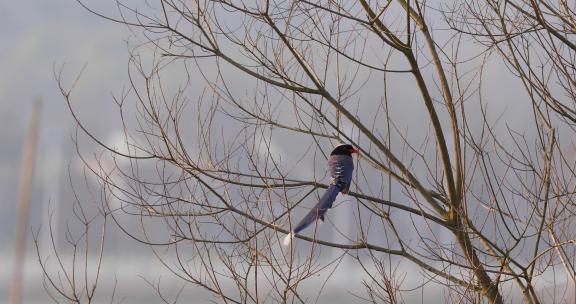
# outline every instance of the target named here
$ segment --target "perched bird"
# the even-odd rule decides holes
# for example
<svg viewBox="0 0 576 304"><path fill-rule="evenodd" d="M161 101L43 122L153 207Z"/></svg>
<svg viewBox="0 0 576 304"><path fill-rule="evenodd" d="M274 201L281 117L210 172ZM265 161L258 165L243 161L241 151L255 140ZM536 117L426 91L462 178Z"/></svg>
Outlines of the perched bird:
<svg viewBox="0 0 576 304"><path fill-rule="evenodd" d="M328 162L328 172L331 177L330 185L317 204L291 231L284 239L284 244L285 246L289 245L293 236L303 230L318 219L324 222L324 217L327 210L331 208L339 192L340 193L347 194L351 183L354 167L352 154L360 152L359 150L348 144L338 145L331 153Z"/></svg>

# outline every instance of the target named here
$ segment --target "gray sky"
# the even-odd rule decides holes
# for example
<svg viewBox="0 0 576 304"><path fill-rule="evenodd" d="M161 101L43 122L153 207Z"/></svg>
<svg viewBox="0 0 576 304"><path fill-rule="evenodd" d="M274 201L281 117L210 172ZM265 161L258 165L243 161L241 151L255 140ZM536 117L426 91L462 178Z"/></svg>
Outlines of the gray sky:
<svg viewBox="0 0 576 304"><path fill-rule="evenodd" d="M33 100L42 98L43 108L32 205L31 224L37 226L46 210L45 202L52 200L54 204L70 204L71 196L67 181L67 166L75 157L74 146L70 138L74 131L74 125L53 74L53 69L64 65L64 84L69 85L86 64L86 69L75 92L74 104L81 118L96 135L106 141L114 140L115 136L116 113L110 96L121 92L127 81L126 73L127 51L125 42L130 34L126 28L99 18L86 11L73 0L54 0L50 1L0 1L0 108L0 141L0 203L2 207L0 214L0 242L0 254L5 265L11 264L17 209L18 181L22 148L28 129ZM516 95L513 90L489 91L485 95L495 112L514 110L509 102ZM487 86L501 87L508 81L501 77L506 74L503 66L494 65L490 72L495 77L487 77ZM35 289L39 288L39 269L34 259L28 263L29 282ZM11 268L0 266L0 282L8 282ZM524 115L516 113L508 122L512 126L522 124ZM114 7L106 2L96 7L103 12L115 12ZM0 285L0 303L7 301L6 284ZM37 290L31 298L42 299L43 292ZM414 90L410 88L400 88L405 90L408 97ZM406 105L402 105L398 112L405 112ZM134 277L123 278L127 281L138 279ZM412 126L414 132L419 132L418 127ZM137 303L130 300L126 303Z"/></svg>
<svg viewBox="0 0 576 304"><path fill-rule="evenodd" d="M120 89L125 78L125 68L126 48L122 42L127 36L127 31L121 27L95 17L81 8L75 1L67 0L50 1L0 2L0 9L0 58L0 119L4 127L0 129L0 137L2 141L0 148L0 196L7 211L0 214L0 219L3 224L11 223L16 206L18 177L23 143L29 127L31 107L35 99L42 98L43 104L36 181L38 186L43 183L39 178L55 178L47 174L41 174L60 153L67 162L73 152L70 137L74 129L70 115L67 110L53 74L53 67L65 64L65 81L68 85L86 63L87 67L76 92L75 104L84 112L99 120L89 120L91 128L106 125L107 115L102 115L114 109L109 107L109 95L115 90ZM13 225L8 224L7 231L12 231Z"/></svg>
<svg viewBox="0 0 576 304"><path fill-rule="evenodd" d="M7 288L10 279L16 221L20 166L23 145L29 126L33 101L41 97L43 106L30 219L31 226L39 227L40 215L46 212L45 203L49 200L70 202L71 198L67 184L67 165L74 157L73 142L69 139L75 128L53 75L53 67L65 64L65 80L68 84L86 63L87 67L77 91L75 102L83 114L88 113L97 119L89 120L90 126L97 130L106 125L108 116L103 114L113 110L109 105L110 93L121 90L125 77L126 48L123 42L128 36L127 29L95 17L83 9L74 0L56 0L52 1L0 1L0 106L0 141L0 203L2 207L0 214L0 255L3 262L0 268L0 304L8 300ZM39 269L35 260L30 258L27 265L27 275L25 302L34 298L48 300L41 290ZM34 252L29 241L28 248L29 254ZM106 138L108 130L101 134Z"/></svg>

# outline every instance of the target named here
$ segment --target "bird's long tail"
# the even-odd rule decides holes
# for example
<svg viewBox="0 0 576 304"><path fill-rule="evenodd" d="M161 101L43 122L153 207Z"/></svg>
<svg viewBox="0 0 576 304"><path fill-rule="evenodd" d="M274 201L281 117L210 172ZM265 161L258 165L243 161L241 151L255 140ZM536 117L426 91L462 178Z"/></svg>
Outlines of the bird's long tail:
<svg viewBox="0 0 576 304"><path fill-rule="evenodd" d="M319 201L313 209L306 215L284 239L283 243L286 246L290 244L291 240L294 236L296 234L303 230L318 219L324 221L324 216L327 210L331 208L337 196L341 189L336 185L331 185L322 196Z"/></svg>
<svg viewBox="0 0 576 304"><path fill-rule="evenodd" d="M291 241L294 236L294 232L291 231L288 235L286 235L285 239L284 237L283 244L284 246L288 246L291 242Z"/></svg>

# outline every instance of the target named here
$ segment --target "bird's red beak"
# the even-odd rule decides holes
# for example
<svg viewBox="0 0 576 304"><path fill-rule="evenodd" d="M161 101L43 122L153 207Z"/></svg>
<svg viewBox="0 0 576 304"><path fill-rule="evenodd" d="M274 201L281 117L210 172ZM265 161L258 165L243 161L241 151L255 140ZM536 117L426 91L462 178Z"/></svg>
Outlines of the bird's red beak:
<svg viewBox="0 0 576 304"><path fill-rule="evenodd" d="M352 151L353 155L355 152L356 154L360 152L360 150L356 148L353 147Z"/></svg>

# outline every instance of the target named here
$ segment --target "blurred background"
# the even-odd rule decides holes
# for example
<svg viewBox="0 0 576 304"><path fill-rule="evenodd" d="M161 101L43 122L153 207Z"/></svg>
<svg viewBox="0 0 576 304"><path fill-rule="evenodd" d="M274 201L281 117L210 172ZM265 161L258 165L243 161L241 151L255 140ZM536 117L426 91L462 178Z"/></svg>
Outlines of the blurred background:
<svg viewBox="0 0 576 304"><path fill-rule="evenodd" d="M43 275L32 235L37 233L43 261L55 258L50 253L52 241L58 249L67 243L66 229L78 224L73 221L74 190L81 199L88 202L98 199L98 183L84 176L84 166L77 154L74 138L76 126L59 88L55 75L61 70L64 84L70 85L82 73L74 92L73 106L85 126L105 143L114 146L122 141L121 125L117 109L111 97L121 95L128 83L127 70L128 50L131 34L126 27L100 18L87 11L73 0L53 0L49 1L32 1L0 2L0 147L0 232L0 303L9 303L10 287L14 269L19 193L25 142L30 129L34 102L41 101L38 138L32 183L22 277L22 303L48 303L51 299L43 289ZM141 288L147 284L158 286L173 299L183 283L158 263L149 263L152 256L150 249L132 241L113 225L109 225L106 240L106 249L99 293L103 303L158 303L159 299L152 288ZM521 129L526 122L524 118L530 107L513 108L516 103L514 89L486 92L486 100L492 100L491 109L496 113L508 113L506 120L508 126ZM328 285L343 292L323 295L321 303L348 302L341 297L350 296L351 282L358 283L361 271L339 271ZM499 88L514 86L503 75L504 66L491 62L489 72L494 77L486 77L486 86ZM104 14L115 15L117 10L113 3L92 1L91 7ZM180 297L192 297L202 303L210 299L202 289L190 287ZM90 140L81 137L80 148L87 153L96 153L101 150ZM440 299L442 291L429 288L426 295L416 293L415 298ZM56 237L51 240L48 230L48 214L52 214ZM409 116L414 130L420 127L417 117ZM407 265L406 272L418 277L418 270ZM108 299L105 295L110 295L116 283L115 299ZM414 287L422 282L414 282Z"/></svg>
<svg viewBox="0 0 576 304"><path fill-rule="evenodd" d="M0 201L2 210L0 219L0 303L9 303L14 269L20 183L26 140L31 128L32 112L36 102L41 101L38 135L31 187L28 221L22 271L22 303L48 303L52 300L43 288L43 275L32 235L37 233L42 261L55 266L55 260L48 228L48 214L52 214L56 247L64 253L63 259L68 263L71 252L65 250L68 244L66 229L79 227L73 216L74 195L72 185L82 201L97 200L98 186L94 180L84 179L84 166L77 154L74 138L76 127L55 76L62 70L63 82L69 86L81 74L80 80L74 90L73 105L80 118L98 138L111 145L122 139L118 113L111 96L121 94L127 83L128 44L131 34L127 28L91 14L73 0L54 0L50 1L0 1L0 123ZM107 225L106 250L96 303L156 303L160 301L152 288L142 288L150 283L159 285L170 298L176 295L183 283L158 263L149 263L153 255L148 248L130 240L113 225ZM189 286L181 296L202 304L210 299L203 290ZM113 3L92 1L90 6L102 13L115 15L117 11ZM100 151L92 141L83 138L80 145L88 154ZM334 303L340 300L341 295L333 293L323 297L322 301ZM353 278L348 274L331 281L344 286ZM96 264L95 255L89 258L89 264ZM115 284L116 290L114 298L110 298ZM98 248L92 247L91 252L96 253ZM94 215L96 210L85 210Z"/></svg>
<svg viewBox="0 0 576 304"><path fill-rule="evenodd" d="M73 179L82 180L82 166L76 154L72 137L75 132L75 126L61 94L54 73L64 66L67 81L73 80L85 65L85 70L76 91L77 95L76 106L91 128L105 140L113 140L115 128L109 126L117 120L111 115L114 108L110 101L111 94L121 90L126 80L126 40L129 35L125 28L96 17L85 10L74 1L66 0L0 2L0 123L0 202L2 210L0 216L0 303L8 303L14 263L14 255L21 171L24 145L30 128L33 105L38 100L42 101L35 167L33 176L23 273L22 303L49 303L50 299L42 287L42 274L32 237L42 227L39 238L42 246L48 245L47 216L49 208L54 211L53 221L58 229L65 231L66 225L73 225L70 215L73 199L68 172ZM140 267L146 259L146 249L141 256L122 247L122 235L112 230L109 239L112 251L105 262L107 269L116 268L104 280L114 279L114 275L125 284L121 295L130 300L126 303L140 303L151 296L142 291L134 292L130 289L134 282L143 282L139 276L157 277L161 270ZM115 12L113 7L103 5L98 8L106 12ZM54 240L59 244L67 241L63 238ZM88 191L81 187L80 193Z"/></svg>

